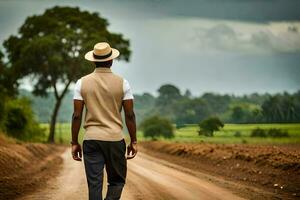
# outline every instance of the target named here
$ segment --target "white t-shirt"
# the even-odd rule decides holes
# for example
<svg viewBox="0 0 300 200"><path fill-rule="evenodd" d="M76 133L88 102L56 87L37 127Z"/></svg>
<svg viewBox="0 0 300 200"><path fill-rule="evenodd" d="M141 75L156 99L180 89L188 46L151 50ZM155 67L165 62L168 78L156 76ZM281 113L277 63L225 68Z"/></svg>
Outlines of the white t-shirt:
<svg viewBox="0 0 300 200"><path fill-rule="evenodd" d="M123 99L124 100L134 99L130 86L127 80L123 79L123 90L124 94ZM74 92L73 100L74 99L79 100L83 100L83 98L81 94L81 79L80 79L78 80L77 81L75 85Z"/></svg>

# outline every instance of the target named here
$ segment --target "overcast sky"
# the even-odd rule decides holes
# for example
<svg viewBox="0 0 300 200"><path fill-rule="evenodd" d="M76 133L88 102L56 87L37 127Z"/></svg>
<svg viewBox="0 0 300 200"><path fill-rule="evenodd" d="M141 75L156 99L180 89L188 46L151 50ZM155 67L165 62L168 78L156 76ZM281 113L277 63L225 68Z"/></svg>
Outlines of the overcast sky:
<svg viewBox="0 0 300 200"><path fill-rule="evenodd" d="M296 0L159 0L147 0L73 1L10 0L2 1L0 3L0 39L1 43L12 34L16 34L26 17L35 14L42 14L45 9L57 5L79 6L82 10L97 11L103 17L108 19L110 23L109 30L122 33L131 43L132 55L129 63L119 62L114 63L113 70L127 79L135 93L149 92L155 94L160 85L167 83L175 84L183 91L188 88L193 94L198 95L207 92L242 94L248 94L254 92L262 93L267 92L272 93L286 91L292 92L300 90L300 1Z"/></svg>

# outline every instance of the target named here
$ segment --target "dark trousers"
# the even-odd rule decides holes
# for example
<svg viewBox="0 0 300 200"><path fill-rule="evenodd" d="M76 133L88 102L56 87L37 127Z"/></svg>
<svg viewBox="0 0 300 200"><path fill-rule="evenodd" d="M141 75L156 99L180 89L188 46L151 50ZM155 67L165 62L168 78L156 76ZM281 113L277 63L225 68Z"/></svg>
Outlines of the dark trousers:
<svg viewBox="0 0 300 200"><path fill-rule="evenodd" d="M89 193L89 200L102 200L103 176L103 171L104 165L107 173L108 188L105 200L116 200L120 199L123 187L125 183L127 168L127 163L125 155L126 151L126 144L124 140L118 141L111 141L89 140L84 140L83 145L83 154L84 162L88 185Z"/></svg>

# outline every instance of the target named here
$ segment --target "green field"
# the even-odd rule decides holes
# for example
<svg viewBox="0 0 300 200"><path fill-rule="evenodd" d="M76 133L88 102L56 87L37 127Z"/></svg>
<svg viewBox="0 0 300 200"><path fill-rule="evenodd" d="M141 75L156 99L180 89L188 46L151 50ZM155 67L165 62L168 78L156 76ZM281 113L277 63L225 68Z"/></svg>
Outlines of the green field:
<svg viewBox="0 0 300 200"><path fill-rule="evenodd" d="M55 142L57 143L66 144L70 144L71 138L71 123L57 123L56 125ZM49 131L49 125L45 123L42 123L40 124L42 128L46 129L46 133L50 132ZM79 136L79 141L81 142L83 138L83 132L84 132L82 128L81 128ZM44 138L44 141L47 141L47 138Z"/></svg>
<svg viewBox="0 0 300 200"><path fill-rule="evenodd" d="M232 143L271 144L281 144L296 143L300 144L300 124L225 124L223 129L214 133L214 137L199 136L197 130L198 132L198 125L190 124L183 128L175 130L175 137L172 139L166 139L160 138L163 140L178 142L199 142L222 143ZM277 128L288 132L289 137L283 138L256 138L250 137L251 131L258 127L264 129ZM71 139L71 125L68 123L58 123L56 127L56 134L55 141L58 143L63 143L68 144ZM149 140L143 137L143 133L139 130L137 134L139 140ZM82 128L78 139L82 142L83 134L83 130ZM40 125L48 131L49 127L48 124L42 124ZM237 131L241 132L241 137L236 137L234 136ZM125 133L126 137L129 135ZM46 141L46 138L43 140Z"/></svg>
<svg viewBox="0 0 300 200"><path fill-rule="evenodd" d="M221 143L241 143L262 144L285 144L296 143L300 144L300 124L225 124L223 129L214 133L214 137L209 137L198 135L198 126L194 124L188 124L184 128L176 129L174 138L169 140L170 139L166 139L160 138L163 140L178 142L198 142ZM267 130L271 128L275 128L283 130L288 132L289 137L281 138L273 138L267 137L269 138L250 137L251 131L254 129L258 128L258 127L262 129ZM141 140L145 140L141 131L138 131L138 138ZM234 136L236 132L240 132L241 136L237 137Z"/></svg>

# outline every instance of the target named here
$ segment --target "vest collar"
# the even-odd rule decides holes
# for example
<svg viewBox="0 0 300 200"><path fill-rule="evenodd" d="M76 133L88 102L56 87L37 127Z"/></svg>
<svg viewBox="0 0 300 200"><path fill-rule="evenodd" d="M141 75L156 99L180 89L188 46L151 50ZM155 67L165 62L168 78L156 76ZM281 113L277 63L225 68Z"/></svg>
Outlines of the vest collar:
<svg viewBox="0 0 300 200"><path fill-rule="evenodd" d="M110 68L98 67L100 68L95 68L94 72L99 73L112 73L111 69Z"/></svg>

